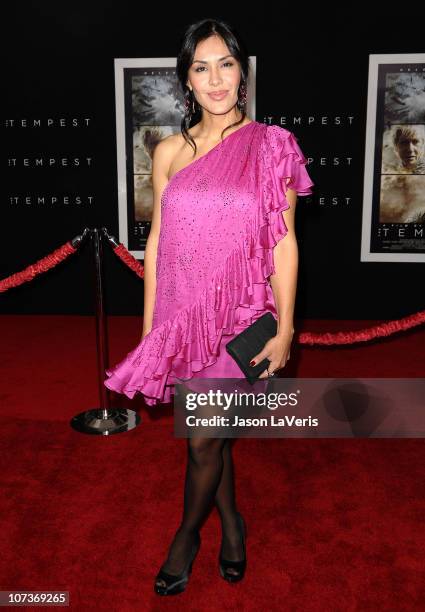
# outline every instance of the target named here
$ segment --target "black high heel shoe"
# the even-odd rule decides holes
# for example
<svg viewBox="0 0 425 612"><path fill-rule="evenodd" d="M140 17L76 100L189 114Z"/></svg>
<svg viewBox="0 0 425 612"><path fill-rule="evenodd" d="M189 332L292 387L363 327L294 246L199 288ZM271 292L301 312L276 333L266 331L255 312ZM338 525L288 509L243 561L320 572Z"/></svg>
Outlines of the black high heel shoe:
<svg viewBox="0 0 425 612"><path fill-rule="evenodd" d="M187 585L192 570L192 566L200 547L201 541L200 535L198 532L197 538L192 547L192 554L184 570L180 574L175 575L165 572L161 567L155 579L154 589L157 594L162 595L174 595L183 592ZM165 586L156 584L158 580L163 580L166 584Z"/></svg>
<svg viewBox="0 0 425 612"><path fill-rule="evenodd" d="M221 545L219 557L219 563L220 573L223 578L229 582L238 582L244 577L246 566L246 527L245 522L241 514L238 511L237 515L240 528L242 533L243 549L243 559L239 561L233 561L227 560L222 557L222 545ZM229 568L237 572L237 573L228 572Z"/></svg>

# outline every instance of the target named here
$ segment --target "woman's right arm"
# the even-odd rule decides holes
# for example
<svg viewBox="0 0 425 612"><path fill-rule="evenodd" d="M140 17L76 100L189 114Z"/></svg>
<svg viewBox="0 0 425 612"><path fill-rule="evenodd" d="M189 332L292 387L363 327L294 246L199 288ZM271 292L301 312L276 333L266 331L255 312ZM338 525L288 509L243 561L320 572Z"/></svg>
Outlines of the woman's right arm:
<svg viewBox="0 0 425 612"><path fill-rule="evenodd" d="M161 221L161 199L163 191L168 181L168 174L170 151L169 136L156 145L153 153L152 162L153 208L151 226L145 249L144 264L144 305L142 339L150 332L152 327L156 288L156 263Z"/></svg>

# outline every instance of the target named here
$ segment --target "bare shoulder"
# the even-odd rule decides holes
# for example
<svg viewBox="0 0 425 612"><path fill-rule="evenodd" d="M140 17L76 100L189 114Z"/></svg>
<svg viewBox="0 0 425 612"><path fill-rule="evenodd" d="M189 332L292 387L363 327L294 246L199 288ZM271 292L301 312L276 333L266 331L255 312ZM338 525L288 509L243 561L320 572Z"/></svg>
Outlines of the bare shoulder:
<svg viewBox="0 0 425 612"><path fill-rule="evenodd" d="M167 174L167 170L169 166L170 159L173 153L175 145L174 142L175 135L173 134L162 138L155 147L153 157L153 165L155 169L160 171L161 174Z"/></svg>
<svg viewBox="0 0 425 612"><path fill-rule="evenodd" d="M156 166L159 172L168 179L172 163L184 145L185 141L181 133L174 133L176 134L171 134L163 138L156 146L153 159L153 165Z"/></svg>
<svg viewBox="0 0 425 612"><path fill-rule="evenodd" d="M184 141L183 137L182 137L181 133L173 133L161 139L156 148L160 148L162 154L166 155L167 151L171 152Z"/></svg>

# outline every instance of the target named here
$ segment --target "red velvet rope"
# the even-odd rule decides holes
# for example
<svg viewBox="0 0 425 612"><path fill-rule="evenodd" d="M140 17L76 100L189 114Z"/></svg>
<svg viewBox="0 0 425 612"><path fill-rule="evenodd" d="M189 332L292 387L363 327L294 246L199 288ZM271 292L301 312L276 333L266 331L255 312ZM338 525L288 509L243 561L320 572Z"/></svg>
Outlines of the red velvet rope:
<svg viewBox="0 0 425 612"><path fill-rule="evenodd" d="M134 258L131 254L121 242L120 244L113 249L115 254L133 271L141 278L144 278L144 266L140 264L138 260Z"/></svg>
<svg viewBox="0 0 425 612"><path fill-rule="evenodd" d="M4 292L12 288L20 285L31 280L38 275L43 273L53 268L71 255L75 253L77 249L69 241L57 249L34 264L30 265L22 271L14 274L0 281L0 292Z"/></svg>
<svg viewBox="0 0 425 612"><path fill-rule="evenodd" d="M300 333L298 340L299 344L320 345L335 345L352 344L358 342L364 342L376 338L389 336L395 333L415 327L425 322L425 311L421 311L397 320L390 321L370 327L351 332L321 333L312 333L308 332Z"/></svg>

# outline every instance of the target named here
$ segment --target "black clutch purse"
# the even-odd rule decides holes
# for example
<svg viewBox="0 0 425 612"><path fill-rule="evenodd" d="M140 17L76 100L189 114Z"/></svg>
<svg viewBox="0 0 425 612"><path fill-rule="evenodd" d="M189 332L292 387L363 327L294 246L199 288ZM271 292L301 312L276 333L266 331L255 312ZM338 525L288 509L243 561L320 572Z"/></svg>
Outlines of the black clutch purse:
<svg viewBox="0 0 425 612"><path fill-rule="evenodd" d="M249 363L253 357L261 351L268 340L276 335L277 331L277 322L272 313L268 312L259 318L252 324L236 336L226 344L226 350L236 362L244 374L249 383L253 385L259 376L269 365L270 361L266 358L254 366L250 366Z"/></svg>

